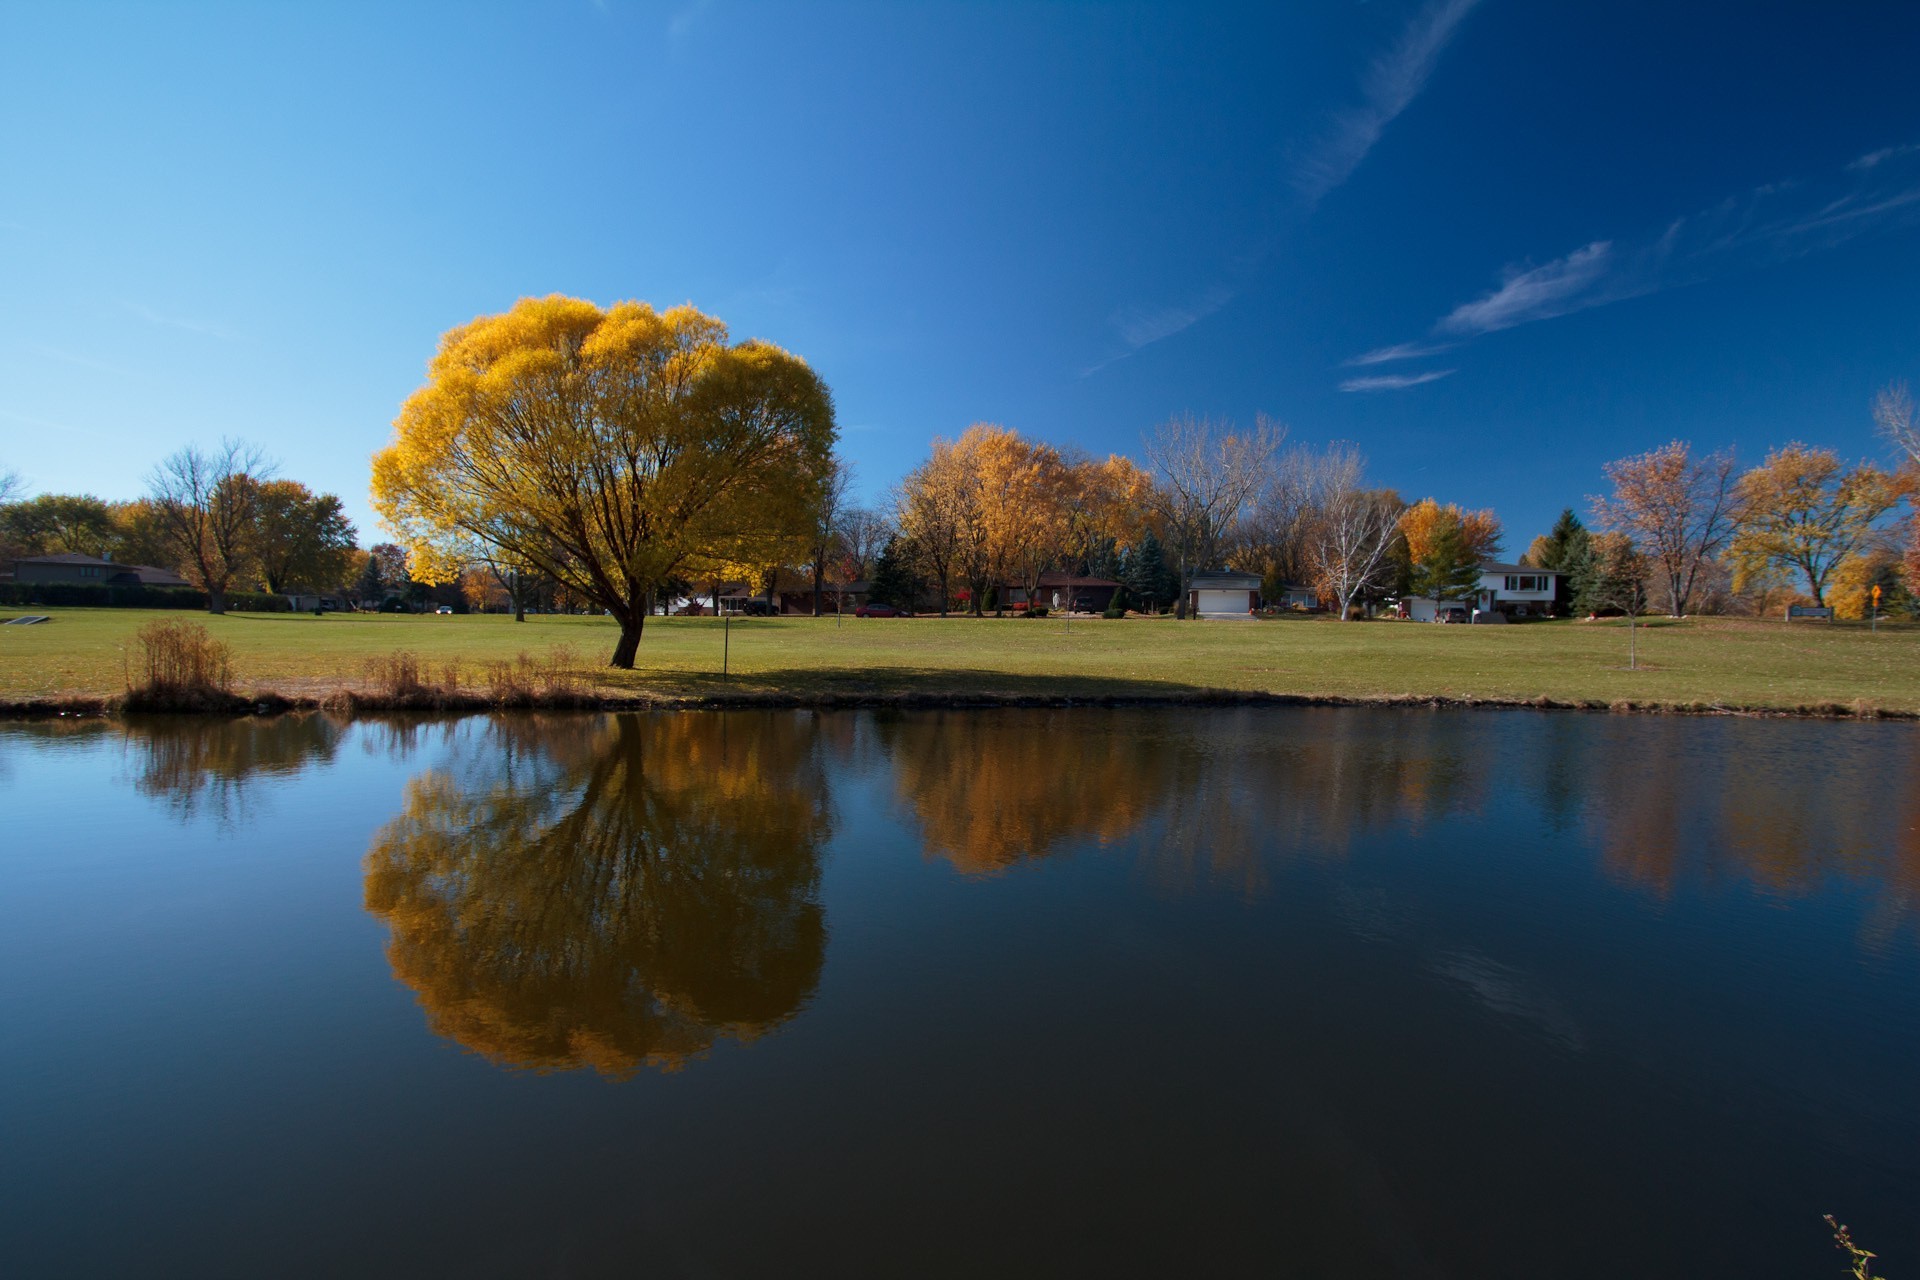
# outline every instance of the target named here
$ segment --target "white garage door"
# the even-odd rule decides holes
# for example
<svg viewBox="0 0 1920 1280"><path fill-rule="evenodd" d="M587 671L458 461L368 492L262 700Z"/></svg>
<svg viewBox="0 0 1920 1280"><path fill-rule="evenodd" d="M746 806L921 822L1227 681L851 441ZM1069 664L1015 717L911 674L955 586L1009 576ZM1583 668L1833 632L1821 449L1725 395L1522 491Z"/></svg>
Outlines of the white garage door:
<svg viewBox="0 0 1920 1280"><path fill-rule="evenodd" d="M1242 617L1249 613L1250 593L1244 590L1213 590L1201 589L1196 592L1198 612L1203 616L1215 614Z"/></svg>

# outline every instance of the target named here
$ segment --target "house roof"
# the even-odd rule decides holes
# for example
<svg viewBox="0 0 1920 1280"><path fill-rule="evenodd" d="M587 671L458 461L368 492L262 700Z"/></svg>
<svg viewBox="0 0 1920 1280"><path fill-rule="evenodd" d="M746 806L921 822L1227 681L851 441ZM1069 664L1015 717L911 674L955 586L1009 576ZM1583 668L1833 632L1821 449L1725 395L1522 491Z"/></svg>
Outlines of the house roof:
<svg viewBox="0 0 1920 1280"><path fill-rule="evenodd" d="M1095 576L1076 575L1049 572L1041 575L1039 583L1042 588L1066 586L1071 587L1117 587L1121 585L1118 581Z"/></svg>
<svg viewBox="0 0 1920 1280"><path fill-rule="evenodd" d="M1227 570L1220 570L1193 574L1190 585L1192 589L1233 590L1254 590L1260 587L1262 580L1260 576Z"/></svg>
<svg viewBox="0 0 1920 1280"><path fill-rule="evenodd" d="M1564 571L1491 561L1482 561L1479 566L1482 573L1525 574L1546 574L1564 576Z"/></svg>
<svg viewBox="0 0 1920 1280"><path fill-rule="evenodd" d="M190 586L191 583L175 571L149 565L129 565L121 567L121 573L115 576L134 576L140 585L151 586Z"/></svg>
<svg viewBox="0 0 1920 1280"><path fill-rule="evenodd" d="M51 554L18 557L14 563L49 564L80 566L110 566L116 568L129 567L103 558L76 553L49 553Z"/></svg>

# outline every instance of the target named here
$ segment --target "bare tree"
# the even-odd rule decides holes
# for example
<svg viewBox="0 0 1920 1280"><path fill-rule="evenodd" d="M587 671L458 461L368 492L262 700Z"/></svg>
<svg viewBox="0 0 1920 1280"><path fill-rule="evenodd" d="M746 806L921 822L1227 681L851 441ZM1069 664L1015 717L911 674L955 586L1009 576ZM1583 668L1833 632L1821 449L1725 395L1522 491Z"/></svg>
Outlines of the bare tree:
<svg viewBox="0 0 1920 1280"><path fill-rule="evenodd" d="M813 616L818 617L822 615L822 593L827 562L834 549L839 529L848 506L853 474L851 465L836 457L830 459L812 515L810 557L812 562L813 596Z"/></svg>
<svg viewBox="0 0 1920 1280"><path fill-rule="evenodd" d="M1278 453L1270 481L1256 499L1234 541L1265 574L1287 582L1303 581L1310 573L1308 535L1316 499L1317 472L1326 455L1306 446L1295 446Z"/></svg>
<svg viewBox="0 0 1920 1280"><path fill-rule="evenodd" d="M1656 450L1606 464L1605 472L1614 485L1614 496L1590 498L1595 519L1605 528L1627 534L1642 551L1665 586L1670 614L1678 618L1686 613L1701 569L1726 545L1740 523L1739 478L1731 449L1695 458L1688 443L1676 440Z"/></svg>
<svg viewBox="0 0 1920 1280"><path fill-rule="evenodd" d="M881 551L897 531L895 524L884 511L862 506L849 506L843 510L836 536L841 551L847 558L853 577L871 581Z"/></svg>
<svg viewBox="0 0 1920 1280"><path fill-rule="evenodd" d="M25 490L25 481L18 471L8 467L0 467L0 504L11 502Z"/></svg>
<svg viewBox="0 0 1920 1280"><path fill-rule="evenodd" d="M1905 453L1914 464L1920 465L1920 415L1916 415L1915 405L1905 382L1894 382L1883 389L1876 397L1873 408L1874 418L1884 436L1898 449Z"/></svg>
<svg viewBox="0 0 1920 1280"><path fill-rule="evenodd" d="M1262 414L1251 433L1236 432L1230 425L1184 413L1161 424L1146 438L1146 459L1155 481L1153 499L1175 554L1182 590L1175 616L1184 617L1193 574L1217 561L1229 537L1272 476L1274 458L1286 430Z"/></svg>
<svg viewBox="0 0 1920 1280"><path fill-rule="evenodd" d="M166 458L150 475L149 487L155 509L185 573L208 593L210 613L224 614L229 585L244 570L258 501L259 482L271 475L272 469L256 446L228 438L210 452L191 445Z"/></svg>
<svg viewBox="0 0 1920 1280"><path fill-rule="evenodd" d="M1300 461L1305 496L1300 516L1306 560L1317 588L1335 600L1341 621L1347 620L1352 606L1363 594L1383 586L1405 505L1392 491L1364 489L1365 457L1353 444L1337 442L1318 453L1304 454Z"/></svg>

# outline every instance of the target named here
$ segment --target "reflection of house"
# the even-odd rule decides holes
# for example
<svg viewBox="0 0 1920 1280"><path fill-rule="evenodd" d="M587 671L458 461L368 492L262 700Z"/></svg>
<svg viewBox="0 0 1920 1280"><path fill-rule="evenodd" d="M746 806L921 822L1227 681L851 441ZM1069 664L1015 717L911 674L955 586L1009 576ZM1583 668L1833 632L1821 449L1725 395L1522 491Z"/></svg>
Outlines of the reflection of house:
<svg viewBox="0 0 1920 1280"><path fill-rule="evenodd" d="M25 557L15 560L13 578L16 583L52 583L103 586L190 587L190 583L173 571L152 566L117 563L108 559L73 553L58 553L48 555Z"/></svg>
<svg viewBox="0 0 1920 1280"><path fill-rule="evenodd" d="M1446 601L1447 610L1469 614L1498 614L1509 617L1552 616L1559 571L1487 561L1481 564L1481 576L1477 589L1465 599ZM1407 597L1398 602L1399 616L1417 621L1433 622L1442 609L1440 602L1428 597Z"/></svg>
<svg viewBox="0 0 1920 1280"><path fill-rule="evenodd" d="M1247 618L1257 608L1262 578L1257 575L1223 570L1194 574L1190 582L1188 610L1202 618Z"/></svg>
<svg viewBox="0 0 1920 1280"><path fill-rule="evenodd" d="M1098 577L1052 572L1040 575L1037 602L1045 608L1084 612L1102 612L1107 608L1121 584L1117 581ZM1004 589L1003 598L1011 609L1024 610L1029 606L1025 586L1013 585Z"/></svg>

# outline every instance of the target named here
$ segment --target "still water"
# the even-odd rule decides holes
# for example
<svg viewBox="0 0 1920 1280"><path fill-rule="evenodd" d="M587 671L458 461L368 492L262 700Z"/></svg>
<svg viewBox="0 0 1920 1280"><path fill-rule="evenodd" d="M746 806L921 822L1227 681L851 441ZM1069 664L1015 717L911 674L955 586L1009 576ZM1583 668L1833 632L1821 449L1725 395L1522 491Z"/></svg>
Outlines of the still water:
<svg viewBox="0 0 1920 1280"><path fill-rule="evenodd" d="M0 724L0 1270L10 1276L1188 1275L1599 1276L1844 1275L1819 1216L1838 1213L1895 1275L1920 1274L1920 739L1911 726L1444 711L1263 709L941 713L740 712L340 723L318 716L232 723Z"/></svg>

